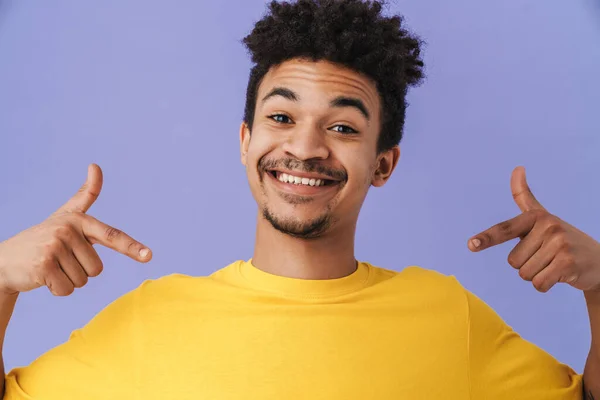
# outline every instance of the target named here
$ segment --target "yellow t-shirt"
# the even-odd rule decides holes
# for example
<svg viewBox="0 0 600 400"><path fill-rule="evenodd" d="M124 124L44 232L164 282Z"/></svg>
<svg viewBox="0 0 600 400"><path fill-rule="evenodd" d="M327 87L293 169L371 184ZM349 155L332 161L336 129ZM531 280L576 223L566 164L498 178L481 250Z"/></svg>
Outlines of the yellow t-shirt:
<svg viewBox="0 0 600 400"><path fill-rule="evenodd" d="M331 280L301 280L269 274L254 267L251 262L238 261L206 277L193 277L176 274L143 283L140 287L113 302L81 329L74 331L68 341L43 355L27 367L14 369L7 375L5 400L123 399L132 400L199 399L290 400L301 399L321 400L411 399L478 400L509 399L580 400L582 393L582 377L512 331L491 308L460 285L455 278L417 267L409 267L398 273L363 263L349 276Z"/></svg>

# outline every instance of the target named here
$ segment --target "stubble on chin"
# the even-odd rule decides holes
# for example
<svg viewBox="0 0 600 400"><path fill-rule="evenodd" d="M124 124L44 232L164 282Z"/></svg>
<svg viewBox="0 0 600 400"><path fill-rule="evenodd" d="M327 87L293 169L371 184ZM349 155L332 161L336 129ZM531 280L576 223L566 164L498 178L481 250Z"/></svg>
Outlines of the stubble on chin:
<svg viewBox="0 0 600 400"><path fill-rule="evenodd" d="M272 227L280 232L295 238L306 239L316 239L323 236L330 228L332 224L332 217L327 213L317 218L307 221L300 221L296 219L288 217L286 218L279 217L270 211L267 206L262 206L262 216L270 223Z"/></svg>

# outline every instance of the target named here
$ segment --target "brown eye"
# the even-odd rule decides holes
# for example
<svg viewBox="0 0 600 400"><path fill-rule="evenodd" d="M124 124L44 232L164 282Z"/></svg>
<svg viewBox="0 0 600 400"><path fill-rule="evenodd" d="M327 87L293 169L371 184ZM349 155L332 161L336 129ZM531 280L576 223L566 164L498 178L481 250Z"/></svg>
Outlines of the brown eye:
<svg viewBox="0 0 600 400"><path fill-rule="evenodd" d="M345 125L336 125L331 129L333 130L340 133L345 134L352 134L359 133L355 130Z"/></svg>
<svg viewBox="0 0 600 400"><path fill-rule="evenodd" d="M275 114L268 117L276 122L284 124L288 124L291 123L291 119L287 116L283 114Z"/></svg>

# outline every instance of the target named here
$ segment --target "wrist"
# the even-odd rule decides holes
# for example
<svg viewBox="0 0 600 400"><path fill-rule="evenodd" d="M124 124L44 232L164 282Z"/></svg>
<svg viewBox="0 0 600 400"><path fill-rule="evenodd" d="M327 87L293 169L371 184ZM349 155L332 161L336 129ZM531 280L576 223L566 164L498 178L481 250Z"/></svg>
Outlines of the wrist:
<svg viewBox="0 0 600 400"><path fill-rule="evenodd" d="M10 298L18 296L18 291L11 290L5 287L2 277L6 275L2 272L6 270L7 264L4 259L2 255L3 251L3 246L5 242L0 241L0 293L1 299L0 297L0 302L4 303L4 299L7 295Z"/></svg>
<svg viewBox="0 0 600 400"><path fill-rule="evenodd" d="M583 291L585 299L588 304L600 306L600 290L596 289L592 290Z"/></svg>

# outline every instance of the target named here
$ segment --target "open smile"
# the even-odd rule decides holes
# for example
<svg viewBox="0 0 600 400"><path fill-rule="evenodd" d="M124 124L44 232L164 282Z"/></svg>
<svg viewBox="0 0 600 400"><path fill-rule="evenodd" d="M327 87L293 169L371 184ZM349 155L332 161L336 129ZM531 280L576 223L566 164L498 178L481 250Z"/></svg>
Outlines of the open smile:
<svg viewBox="0 0 600 400"><path fill-rule="evenodd" d="M300 172L286 172L278 170L270 170L265 173L278 189L287 193L305 196L324 194L337 189L340 185L341 181L332 179L323 175Z"/></svg>

